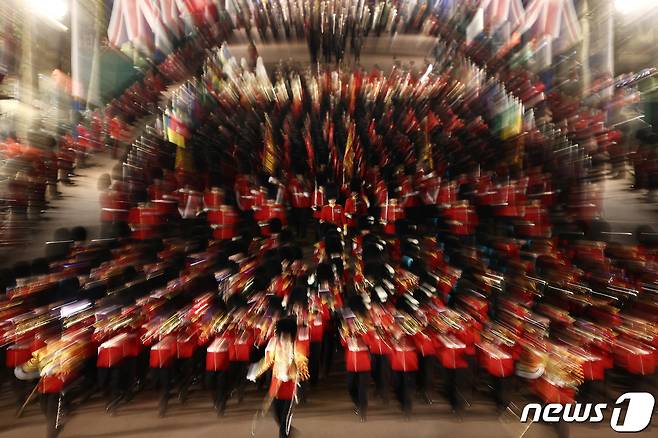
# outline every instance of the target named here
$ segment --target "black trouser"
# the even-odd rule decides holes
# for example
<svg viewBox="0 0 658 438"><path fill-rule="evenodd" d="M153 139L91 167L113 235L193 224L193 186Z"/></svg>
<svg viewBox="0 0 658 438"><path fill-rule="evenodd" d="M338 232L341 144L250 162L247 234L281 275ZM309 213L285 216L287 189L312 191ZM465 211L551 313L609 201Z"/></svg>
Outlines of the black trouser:
<svg viewBox="0 0 658 438"><path fill-rule="evenodd" d="M276 421L279 427L279 437L284 438L289 436L289 432L291 428L290 423L292 419L291 411L292 407L292 400L283 400L275 398L273 401L273 413Z"/></svg>
<svg viewBox="0 0 658 438"><path fill-rule="evenodd" d="M412 399L414 384L415 372L411 372L393 371L393 380L394 388L397 400L399 401L404 414L407 415L411 414L412 406Z"/></svg>
<svg viewBox="0 0 658 438"><path fill-rule="evenodd" d="M296 233L298 237L305 238L308 225L308 221L310 216L310 208L292 208L291 213L291 218L294 225Z"/></svg>
<svg viewBox="0 0 658 438"><path fill-rule="evenodd" d="M61 392L51 393L42 394L40 403L43 412L46 417L47 431L47 438L56 437L62 426L61 422L62 418L61 414L63 402L63 398Z"/></svg>
<svg viewBox="0 0 658 438"><path fill-rule="evenodd" d="M310 382L313 387L317 384L319 378L320 366L322 354L322 342L310 342L309 366Z"/></svg>
<svg viewBox="0 0 658 438"><path fill-rule="evenodd" d="M507 406L509 402L509 389L512 378L510 377L493 377L492 388L493 390L494 400L498 408L503 408Z"/></svg>
<svg viewBox="0 0 658 438"><path fill-rule="evenodd" d="M156 376L156 380L159 386L160 390L159 413L160 416L164 416L167 410L171 386L172 379L174 370L170 365L169 367L155 368L153 370Z"/></svg>
<svg viewBox="0 0 658 438"><path fill-rule="evenodd" d="M229 371L228 370L229 376L228 391L236 390L239 403L243 399L247 381L246 378L249 362L243 361L233 361L235 362L230 362Z"/></svg>
<svg viewBox="0 0 658 438"><path fill-rule="evenodd" d="M182 403L186 403L189 393L190 387L195 377L197 358L197 352L202 350L198 349L192 357L176 360L180 371L180 377L179 396Z"/></svg>
<svg viewBox="0 0 658 438"><path fill-rule="evenodd" d="M320 219L314 218L313 220L314 224L315 234L315 240L318 241L323 237L324 232L325 228L325 224L321 222L320 223Z"/></svg>
<svg viewBox="0 0 658 438"><path fill-rule="evenodd" d="M334 351L336 347L335 336L336 334L334 329L335 325L332 323L325 327L323 338L322 364L324 369L324 376L329 376L333 362Z"/></svg>
<svg viewBox="0 0 658 438"><path fill-rule="evenodd" d="M462 405L461 401L462 397L460 394L460 389L467 383L469 371L468 368L459 368L455 369L449 368L444 368L444 375L445 389L447 397L452 409L456 410L460 409Z"/></svg>
<svg viewBox="0 0 658 438"><path fill-rule="evenodd" d="M379 396L386 402L388 401L388 385L389 367L386 355L372 354L371 359L372 368L371 372L375 385L375 389Z"/></svg>
<svg viewBox="0 0 658 438"><path fill-rule="evenodd" d="M358 409L361 416L363 417L366 415L368 404L368 372L347 372L347 378L348 390L351 400Z"/></svg>
<svg viewBox="0 0 658 438"><path fill-rule="evenodd" d="M210 389L214 406L218 413L223 413L225 409L228 397L227 386L227 371L208 371L206 374L206 386Z"/></svg>
<svg viewBox="0 0 658 438"><path fill-rule="evenodd" d="M428 356L419 356L419 362L418 385L419 390L428 396L432 389L433 383L433 378L435 366L436 358L433 354Z"/></svg>

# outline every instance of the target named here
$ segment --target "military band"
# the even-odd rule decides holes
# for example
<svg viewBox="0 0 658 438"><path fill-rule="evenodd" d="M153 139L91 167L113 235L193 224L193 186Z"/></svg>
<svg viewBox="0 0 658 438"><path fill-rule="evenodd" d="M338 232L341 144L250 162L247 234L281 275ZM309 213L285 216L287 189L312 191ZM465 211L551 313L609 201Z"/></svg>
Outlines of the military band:
<svg viewBox="0 0 658 438"><path fill-rule="evenodd" d="M569 403L616 372L627 377L633 389L650 387L658 360L656 241L644 237L631 246L613 242L595 230L601 225L601 194L595 182L579 182L583 159L563 155L567 140L546 134L555 127L532 122L523 133L517 120L504 122L494 102L510 99L513 111L523 107L497 82L458 54L455 65L421 73L397 68L391 74L332 66L343 59L348 39L357 58L363 33L393 32L402 25L420 28L428 4L420 2L401 20L395 2L378 2L373 11L363 2L305 2L312 11L302 23L283 11L284 2L264 2L251 9L234 2L240 14L252 14L261 40L306 33L314 65L306 70L287 64L268 74L261 59L244 69L223 47L208 50L200 78L186 82L166 111L190 116L184 133L151 133L129 147L123 162L127 170L101 179L101 219L112 231L111 238L73 244L39 273L14 272L0 304L0 344L7 368L34 390L18 385L17 404L22 407L40 398L52 437L61 430L72 399L84 400L97 392L105 393L108 413L128 408L135 393L150 385L159 389L158 415L169 416L172 392L184 404L193 390L203 390L219 417L244 399L246 391L261 391L265 400L252 426L255 432L265 411L273 410L280 437L290 436L295 405L320 396L319 385L329 385L329 376L340 376L360 421L367 422L374 406L395 399L404 418L411 419L417 400L430 404L444 400L455 414L464 416L476 387L484 385L499 410L508 407L512 386L522 384L545 403Z"/></svg>

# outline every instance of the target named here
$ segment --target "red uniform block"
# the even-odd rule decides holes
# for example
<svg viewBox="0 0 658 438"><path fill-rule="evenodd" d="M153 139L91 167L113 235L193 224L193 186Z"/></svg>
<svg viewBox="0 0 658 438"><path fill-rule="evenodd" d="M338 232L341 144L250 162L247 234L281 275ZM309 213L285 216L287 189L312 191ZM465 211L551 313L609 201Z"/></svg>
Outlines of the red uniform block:
<svg viewBox="0 0 658 438"><path fill-rule="evenodd" d="M453 234L458 235L469 235L473 234L478 223L478 218L474 209L468 205L468 201L464 201L449 207L444 210L443 215L449 227L449 231Z"/></svg>
<svg viewBox="0 0 658 438"><path fill-rule="evenodd" d="M237 210L230 206L226 205L223 205L216 209L208 211L207 220L213 231L213 237L220 240L231 239L237 236L237 227L239 220L239 215Z"/></svg>
<svg viewBox="0 0 658 438"><path fill-rule="evenodd" d="M232 343L229 344L229 360L232 362L249 362L254 342L253 334L249 331L245 331L234 338Z"/></svg>
<svg viewBox="0 0 658 438"><path fill-rule="evenodd" d="M176 340L176 355L178 359L188 359L192 357L198 345L197 341L197 337L194 333L190 335L179 335Z"/></svg>
<svg viewBox="0 0 658 438"><path fill-rule="evenodd" d="M129 354L133 352L136 336L125 333L116 336L101 344L98 349L97 363L97 367L102 368L107 368L117 366L122 361L124 357L129 357Z"/></svg>
<svg viewBox="0 0 658 438"><path fill-rule="evenodd" d="M153 238L158 235L159 229L163 222L161 214L155 206L143 205L130 209L128 221L132 232L132 237L137 240L145 240Z"/></svg>
<svg viewBox="0 0 658 438"><path fill-rule="evenodd" d="M321 342L323 338L324 328L324 323L320 315L318 315L311 321L310 328L310 334L311 342Z"/></svg>
<svg viewBox="0 0 658 438"><path fill-rule="evenodd" d="M343 207L338 204L332 206L328 204L323 206L321 212L320 216L320 220L326 223L334 224L338 227L342 227L345 223L344 220Z"/></svg>
<svg viewBox="0 0 658 438"><path fill-rule="evenodd" d="M101 215L101 221L108 222L126 222L128 219L130 204L124 198L123 193L115 190L109 190L100 194Z"/></svg>
<svg viewBox="0 0 658 438"><path fill-rule="evenodd" d="M229 367L229 339L219 337L214 339L207 349L206 358L206 371L226 371Z"/></svg>
<svg viewBox="0 0 658 438"><path fill-rule="evenodd" d="M598 381L604 379L605 366L605 362L603 358L597 356L587 355L582 365L583 373L585 380L594 380Z"/></svg>
<svg viewBox="0 0 658 438"><path fill-rule="evenodd" d="M291 206L294 208L311 208L311 196L302 182L295 177L291 179L289 187Z"/></svg>
<svg viewBox="0 0 658 438"><path fill-rule="evenodd" d="M436 355L436 349L435 344L432 338L428 335L422 332L417 332L412 338L415 346L419 354L423 357L428 356L432 356Z"/></svg>
<svg viewBox="0 0 658 438"><path fill-rule="evenodd" d="M5 361L7 367L12 368L19 366L27 362L31 358L32 352L30 348L30 343L21 343L12 345L7 348Z"/></svg>
<svg viewBox="0 0 658 438"><path fill-rule="evenodd" d="M497 346L489 343L484 343L477 346L477 356L480 366L490 375L501 378L511 376L514 371L514 360L512 356Z"/></svg>
<svg viewBox="0 0 658 438"><path fill-rule="evenodd" d="M205 191L203 195L203 199L204 209L208 211L213 211L217 210L222 206L224 202L224 198L223 193L218 187L213 187L209 190Z"/></svg>
<svg viewBox="0 0 658 438"><path fill-rule="evenodd" d="M656 369L656 361L654 353L656 351L650 346L627 340L618 339L616 343L613 352L615 364L632 374L643 375L650 375L655 373Z"/></svg>
<svg viewBox="0 0 658 438"><path fill-rule="evenodd" d="M325 197L324 190L319 188L314 191L311 205L313 209L313 217L316 219L320 219L322 214L322 210L325 202Z"/></svg>
<svg viewBox="0 0 658 438"><path fill-rule="evenodd" d="M295 393L296 385L294 380L289 380L284 382L280 380L273 376L271 383L269 391L269 396L281 400L292 400Z"/></svg>
<svg viewBox="0 0 658 438"><path fill-rule="evenodd" d="M559 386L559 385L542 377L532 381L531 388L545 403L558 403L565 404L574 402L575 390L571 388Z"/></svg>
<svg viewBox="0 0 658 438"><path fill-rule="evenodd" d="M39 382L38 387L39 392L43 394L49 394L58 393L62 391L66 386L68 384L72 382L77 378L78 374L77 372L71 372L67 373L57 374L42 377Z"/></svg>
<svg viewBox="0 0 658 438"><path fill-rule="evenodd" d="M255 196L253 192L253 188L248 176L240 175L236 179L234 190L235 191L237 203L240 210L244 211L248 211L252 209L255 203Z"/></svg>
<svg viewBox="0 0 658 438"><path fill-rule="evenodd" d="M389 356L390 358L391 370L399 372L414 372L418 370L418 358L416 350L412 343L408 340L405 339L404 341L393 346Z"/></svg>
<svg viewBox="0 0 658 438"><path fill-rule="evenodd" d="M380 217L381 220L384 224L384 233L388 235L393 235L396 231L395 225L396 221L400 220L405 218L405 213L404 209L400 204L388 202L381 206Z"/></svg>
<svg viewBox="0 0 658 438"><path fill-rule="evenodd" d="M151 368L165 368L170 366L176 356L176 339L172 336L168 336L156 344L151 347L149 362Z"/></svg>
<svg viewBox="0 0 658 438"><path fill-rule="evenodd" d="M438 340L437 347L437 357L444 368L455 369L467 368L468 364L466 360L466 345L452 335L438 335L437 340Z"/></svg>
<svg viewBox="0 0 658 438"><path fill-rule="evenodd" d="M388 355L392 353L392 349L391 345L385 338L381 336L375 331L370 331L367 335L366 340L368 344L369 349L372 354L384 355Z"/></svg>
<svg viewBox="0 0 658 438"><path fill-rule="evenodd" d="M349 372L366 372L371 370L371 366L370 353L366 343L360 338L352 337L346 340L345 353L346 370Z"/></svg>

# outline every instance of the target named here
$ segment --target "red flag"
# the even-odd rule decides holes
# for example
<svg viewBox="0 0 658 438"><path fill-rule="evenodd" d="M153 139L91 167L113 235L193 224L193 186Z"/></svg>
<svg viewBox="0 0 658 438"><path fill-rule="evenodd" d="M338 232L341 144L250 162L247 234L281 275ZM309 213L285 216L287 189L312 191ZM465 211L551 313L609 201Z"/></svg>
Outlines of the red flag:
<svg viewBox="0 0 658 438"><path fill-rule="evenodd" d="M308 117L305 124L306 125L305 129L304 138L306 147L307 155L307 161L309 170L313 175L315 170L314 167L315 158L314 154L314 150L311 138L310 129L310 122Z"/></svg>

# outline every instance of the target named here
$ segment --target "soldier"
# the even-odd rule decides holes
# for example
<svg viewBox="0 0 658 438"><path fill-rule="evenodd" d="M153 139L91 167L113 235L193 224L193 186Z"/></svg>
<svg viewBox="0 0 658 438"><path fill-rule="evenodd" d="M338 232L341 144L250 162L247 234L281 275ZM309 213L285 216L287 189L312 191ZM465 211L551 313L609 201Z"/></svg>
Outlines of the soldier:
<svg viewBox="0 0 658 438"><path fill-rule="evenodd" d="M339 204L337 204L335 195L332 195L329 199L328 203L322 207L320 218L320 224L330 224L335 226L341 229L345 224L345 218L343 212L343 207Z"/></svg>
<svg viewBox="0 0 658 438"><path fill-rule="evenodd" d="M311 201L311 197L307 183L303 175L297 174L291 178L289 185L291 208L291 222L294 223L298 237L305 238L310 215Z"/></svg>
<svg viewBox="0 0 658 438"><path fill-rule="evenodd" d="M308 377L308 360L300 350L296 342L297 334L297 321L292 318L285 318L277 321L276 326L275 336L270 339L265 351L265 357L259 362L251 366L247 378L255 382L257 378L272 368L272 379L262 414L269 410L270 404L273 405L273 414L279 428L279 438L284 438L290 436L292 429L292 418L295 396L299 382L305 381Z"/></svg>

